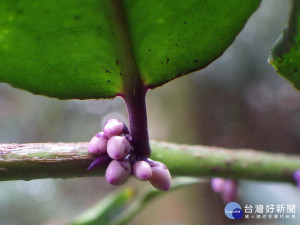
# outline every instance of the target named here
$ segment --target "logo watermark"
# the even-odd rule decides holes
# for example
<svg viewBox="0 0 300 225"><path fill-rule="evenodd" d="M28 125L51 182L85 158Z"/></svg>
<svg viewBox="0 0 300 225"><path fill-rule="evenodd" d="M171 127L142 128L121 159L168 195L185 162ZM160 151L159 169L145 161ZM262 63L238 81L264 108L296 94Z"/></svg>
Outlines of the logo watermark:
<svg viewBox="0 0 300 225"><path fill-rule="evenodd" d="M238 203L234 202L229 202L231 203L228 203L225 207L224 211L226 216L230 219L241 219L243 216L243 212L241 207Z"/></svg>
<svg viewBox="0 0 300 225"><path fill-rule="evenodd" d="M229 202L225 207L224 211L226 216L230 219L239 219L243 218L247 220L253 219L264 220L268 220L272 219L276 220L281 219L296 219L296 204L252 204L254 205L248 204L244 205L243 208L237 203L235 202Z"/></svg>
<svg viewBox="0 0 300 225"><path fill-rule="evenodd" d="M281 219L296 219L296 204L257 204L253 205L247 204L244 207L244 214L245 212L244 218L248 220L249 219L276 219L274 220Z"/></svg>

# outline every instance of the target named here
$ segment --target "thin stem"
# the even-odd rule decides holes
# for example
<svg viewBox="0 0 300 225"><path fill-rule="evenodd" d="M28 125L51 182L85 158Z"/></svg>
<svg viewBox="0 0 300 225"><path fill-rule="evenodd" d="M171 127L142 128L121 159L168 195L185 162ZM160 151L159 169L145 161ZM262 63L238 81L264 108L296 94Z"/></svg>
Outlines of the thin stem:
<svg viewBox="0 0 300 225"><path fill-rule="evenodd" d="M150 157L151 153L151 149L150 149L148 133L147 120L146 108L145 99L145 93L141 93L129 98L125 99L128 111L130 127L130 130L132 138L132 144L135 150L136 156L142 158L146 158Z"/></svg>
<svg viewBox="0 0 300 225"><path fill-rule="evenodd" d="M261 152L252 150L237 150L200 146L179 145L175 144L151 141L152 155L152 159L160 161L167 165L170 171L173 176L220 177L239 179L249 179L271 181L280 181L293 182L293 177L294 171L300 168L300 157L295 155L291 155ZM34 144L0 144L0 180L26 180L46 178L61 178L86 177L103 175L106 168L106 164L90 171L86 171L90 164L95 158L87 153L88 143L36 143Z"/></svg>
<svg viewBox="0 0 300 225"><path fill-rule="evenodd" d="M114 39L116 48L116 53L118 57L118 62L120 67L123 84L123 89L120 94L125 101L127 107L129 119L131 135L132 137L132 144L138 157L142 157L146 158L150 156L151 152L149 142L147 123L146 105L145 103L146 87L143 82L136 63L130 36L130 31L128 27L125 11L122 0L107 0L107 4Z"/></svg>

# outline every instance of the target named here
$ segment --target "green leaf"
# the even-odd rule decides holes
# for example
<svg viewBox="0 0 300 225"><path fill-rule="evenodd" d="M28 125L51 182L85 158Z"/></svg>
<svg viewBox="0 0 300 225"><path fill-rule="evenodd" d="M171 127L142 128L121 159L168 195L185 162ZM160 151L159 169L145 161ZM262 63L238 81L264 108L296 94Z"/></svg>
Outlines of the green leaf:
<svg viewBox="0 0 300 225"><path fill-rule="evenodd" d="M131 205L124 209L121 214L112 221L110 225L125 225L129 223L150 201L166 193L153 188L148 188L142 192ZM171 190L175 190L184 187L196 184L202 182L198 179L194 178L183 177L179 177L172 180L172 185Z"/></svg>
<svg viewBox="0 0 300 225"><path fill-rule="evenodd" d="M144 189L138 194L131 188L126 188L119 191L113 193L104 199L100 200L97 204L81 214L80 216L67 225L125 225L139 212L153 199L165 193L151 187ZM173 180L171 190L174 190L183 187L199 183L201 181L195 178L179 177Z"/></svg>
<svg viewBox="0 0 300 225"><path fill-rule="evenodd" d="M292 10L288 26L277 40L274 45L272 49L271 55L269 57L269 63L273 65L276 69L276 71L293 83L297 89L300 89L300 60L299 62L300 54L300 2L296 0L292 0Z"/></svg>
<svg viewBox="0 0 300 225"><path fill-rule="evenodd" d="M94 206L78 216L74 221L67 225L107 225L124 210L127 204L136 196L136 191L132 188L128 187L118 191L114 192L109 195L100 201Z"/></svg>
<svg viewBox="0 0 300 225"><path fill-rule="evenodd" d="M147 84L151 87L155 87L167 82L177 77L205 67L222 54L233 41L236 36L244 26L250 15L255 11L259 4L260 0L243 1L231 0L162 0L158 1L148 0L141 1L131 0L126 1L126 10L129 16L130 32L133 41L134 51L139 69Z"/></svg>
<svg viewBox="0 0 300 225"><path fill-rule="evenodd" d="M8 0L0 0L0 81L9 83L16 87L28 90L34 93L61 98L84 98L111 97L119 92L121 81L116 63L116 57L113 44L111 42L112 37L110 32L109 23L103 0L39 0L35 1L25 0L14 1Z"/></svg>
<svg viewBox="0 0 300 225"><path fill-rule="evenodd" d="M78 98L82 99L97 98L108 98L123 94L129 82L124 82L126 75L133 83L130 73L136 69L145 86L154 87L161 85L179 76L204 67L223 53L243 27L248 18L258 6L260 0L243 1L231 0L224 1L220 0L162 0L158 1L148 0L125 0L117 6L120 13L111 13L113 8L107 5L118 3L118 0L38 0L34 1L26 0L13 1L9 0L0 0L0 82L6 82L16 87L28 90L36 94L41 94L63 99ZM125 29L113 29L116 22ZM124 37L128 37L128 41L117 42ZM124 62L127 57L132 64Z"/></svg>

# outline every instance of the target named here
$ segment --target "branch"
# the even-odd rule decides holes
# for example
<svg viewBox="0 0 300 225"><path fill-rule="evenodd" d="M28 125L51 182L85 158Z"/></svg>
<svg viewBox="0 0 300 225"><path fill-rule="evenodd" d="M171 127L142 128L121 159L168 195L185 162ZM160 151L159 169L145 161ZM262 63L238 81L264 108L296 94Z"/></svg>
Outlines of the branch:
<svg viewBox="0 0 300 225"><path fill-rule="evenodd" d="M300 168L300 157L295 155L289 155L274 153L269 153L250 150L235 150L212 147L181 145L151 141L152 154L151 159L161 161L167 165L173 176L190 176L213 177L221 177L241 179L248 179L293 182L293 174L296 169ZM0 181L13 180L26 180L46 178L67 178L78 177L101 176L105 173L106 164L91 171L86 170L95 157L87 154L87 147L88 143L31 143L29 144L0 144Z"/></svg>

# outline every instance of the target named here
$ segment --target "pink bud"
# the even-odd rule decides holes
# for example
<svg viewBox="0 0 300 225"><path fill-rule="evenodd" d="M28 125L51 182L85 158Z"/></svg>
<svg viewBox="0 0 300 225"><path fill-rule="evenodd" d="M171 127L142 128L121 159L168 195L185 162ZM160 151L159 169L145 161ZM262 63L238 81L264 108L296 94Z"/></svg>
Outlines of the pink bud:
<svg viewBox="0 0 300 225"><path fill-rule="evenodd" d="M99 132L90 140L88 148L88 152L91 154L96 155L100 155L105 153L106 152L107 144L107 138L104 134L103 132Z"/></svg>
<svg viewBox="0 0 300 225"><path fill-rule="evenodd" d="M108 140L107 147L107 152L109 156L113 159L121 159L123 158L130 153L131 148L132 148L128 140L123 136L113 136Z"/></svg>
<svg viewBox="0 0 300 225"><path fill-rule="evenodd" d="M295 181L299 182L300 180L300 169L299 169L294 172L294 176L293 176Z"/></svg>
<svg viewBox="0 0 300 225"><path fill-rule="evenodd" d="M149 181L154 187L162 191L167 191L170 189L171 183L171 176L167 166L162 163L154 161L153 161L150 163L152 171L152 175Z"/></svg>
<svg viewBox="0 0 300 225"><path fill-rule="evenodd" d="M131 173L131 166L129 162L125 160L117 161L119 160L112 160L108 166L105 174L107 182L113 185L121 185L125 183L129 178Z"/></svg>
<svg viewBox="0 0 300 225"><path fill-rule="evenodd" d="M138 161L133 164L133 174L137 179L145 181L150 179L152 175L152 170L149 164L150 163L148 163L144 161Z"/></svg>
<svg viewBox="0 0 300 225"><path fill-rule="evenodd" d="M237 195L237 181L235 180L229 179L225 179L222 192L221 192L223 200L226 203L236 201Z"/></svg>
<svg viewBox="0 0 300 225"><path fill-rule="evenodd" d="M300 169L297 169L294 173L293 177L296 182L297 186L297 187L300 191Z"/></svg>
<svg viewBox="0 0 300 225"><path fill-rule="evenodd" d="M225 181L225 179L221 178L212 178L211 181L211 186L213 191L217 193L221 193L223 189Z"/></svg>
<svg viewBox="0 0 300 225"><path fill-rule="evenodd" d="M124 123L116 119L111 119L107 120L104 126L103 133L104 131L105 136L107 136L109 138L113 136L118 136L125 133L127 134L128 133L128 129Z"/></svg>

